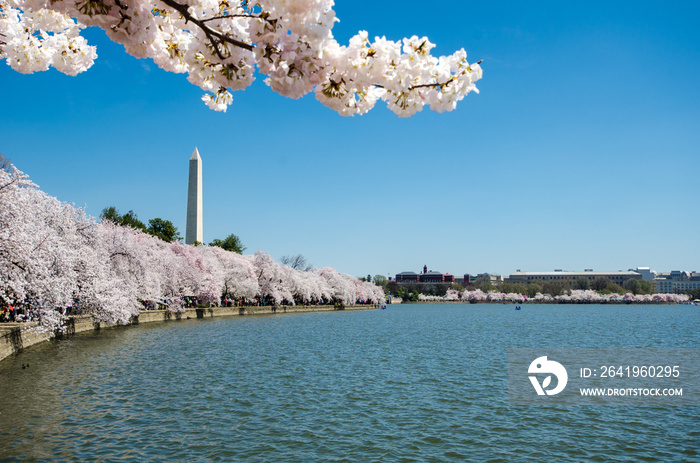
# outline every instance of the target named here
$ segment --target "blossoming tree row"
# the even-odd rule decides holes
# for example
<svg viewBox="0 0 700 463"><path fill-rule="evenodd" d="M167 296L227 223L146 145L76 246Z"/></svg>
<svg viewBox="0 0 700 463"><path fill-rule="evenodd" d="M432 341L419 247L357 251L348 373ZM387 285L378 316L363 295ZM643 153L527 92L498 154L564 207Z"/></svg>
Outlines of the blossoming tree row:
<svg viewBox="0 0 700 463"><path fill-rule="evenodd" d="M390 109L401 117L411 116L426 105L438 112L451 111L470 91L477 91L475 84L483 74L478 63L469 63L463 49L449 56L433 57L430 52L434 45L425 37L414 36L399 42L377 37L372 41L364 30L351 38L348 45L340 45L331 34L336 20L331 0L0 0L0 58L19 73L32 73L53 67L64 74L75 75L88 69L97 57L96 50L79 34L87 25L102 28L111 40L124 45L126 52L138 58L150 58L165 71L187 74L188 81L207 92L202 98L211 109L225 111L232 101L231 91L246 89L254 80L256 71L266 76L265 81L274 91L288 97L297 98L312 92L321 103L345 116L366 113L379 100L385 101Z"/></svg>
<svg viewBox="0 0 700 463"><path fill-rule="evenodd" d="M119 226L107 221L99 223L85 214L84 210L62 202L44 193L13 165L6 170L0 170L0 301L3 305L12 303L24 308L47 329L59 328L64 320L63 309L69 306L102 322L125 323L144 306L138 300L147 300L161 304L175 311L182 309L184 297L196 297L201 303L218 303L222 297L234 299L257 299L271 304L320 303L342 303L350 306L358 302L379 303L384 300L383 289L328 267L315 271L298 271L277 263L266 253L259 251L252 255L240 255L216 247L183 245L179 242L168 243L132 228Z"/></svg>
<svg viewBox="0 0 700 463"><path fill-rule="evenodd" d="M554 297L548 294L537 293L534 298L528 298L528 296L516 293L506 293L495 291L485 292L479 289L471 291L467 290L460 292L450 289L445 296L433 296L419 295L419 301L454 301L477 302L511 302L515 303L528 301L549 302L604 303L624 302L629 303L646 303L650 302L663 303L678 303L687 302L690 298L685 294L642 294L636 295L628 293L622 295L614 293L610 294L601 294L593 290L572 290L562 295Z"/></svg>

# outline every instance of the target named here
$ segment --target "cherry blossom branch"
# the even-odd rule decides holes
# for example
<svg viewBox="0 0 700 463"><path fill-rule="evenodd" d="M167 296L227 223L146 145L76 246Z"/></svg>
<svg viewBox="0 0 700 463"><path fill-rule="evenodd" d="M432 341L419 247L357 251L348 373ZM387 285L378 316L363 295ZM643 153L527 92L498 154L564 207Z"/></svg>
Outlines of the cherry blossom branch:
<svg viewBox="0 0 700 463"><path fill-rule="evenodd" d="M237 17L241 17L255 19L266 19L259 16L257 16L249 14L227 14L229 15L224 15L208 18L202 19L201 22L203 23L219 19L224 19Z"/></svg>
<svg viewBox="0 0 700 463"><path fill-rule="evenodd" d="M20 269L24 272L26 272L26 268L19 264L21 263L13 261L11 263L15 266Z"/></svg>
<svg viewBox="0 0 700 463"><path fill-rule="evenodd" d="M420 84L411 86L407 89L410 91L420 88L437 88L449 85L452 82L456 79L456 75L449 80L442 83L438 82L432 83ZM374 87L379 88L385 88L382 84L374 84ZM483 61L483 59L475 63L480 65ZM337 85L340 83L336 83L331 80L331 83ZM464 72L460 73L464 75ZM469 71L469 69L466 70Z"/></svg>
<svg viewBox="0 0 700 463"><path fill-rule="evenodd" d="M196 19L189 13L187 5L180 4L172 0L161 0L163 3L179 12L186 20L195 24L203 31L214 47L220 59L225 60L226 58L221 53L218 46L224 42L251 51L253 50L253 45L234 39L214 30L210 28L201 20Z"/></svg>
<svg viewBox="0 0 700 463"><path fill-rule="evenodd" d="M117 25L116 28L120 27L126 20L132 20L131 16L127 15L125 12L128 8L127 6L122 4L120 0L115 0L115 4L119 7L120 21Z"/></svg>
<svg viewBox="0 0 700 463"><path fill-rule="evenodd" d="M85 230L89 230L92 228L92 224L90 223L88 223L81 227L77 227L77 231L84 237L88 238L89 236L89 235L84 233Z"/></svg>
<svg viewBox="0 0 700 463"><path fill-rule="evenodd" d="M33 252L34 252L42 246L47 239L48 239L49 235L45 235L43 239L36 245L32 251Z"/></svg>
<svg viewBox="0 0 700 463"><path fill-rule="evenodd" d="M17 176L13 176L11 180L8 182L2 185L0 185L0 191L16 183L20 180Z"/></svg>
<svg viewBox="0 0 700 463"><path fill-rule="evenodd" d="M117 256L122 256L132 258L134 257L130 254L132 253L122 252L114 252L110 254L110 259L111 259Z"/></svg>
<svg viewBox="0 0 700 463"><path fill-rule="evenodd" d="M370 43L365 30L350 38L349 46L340 46L331 33L335 17L331 1L283 0L206 2L195 6L190 0L163 0L156 5L138 0L75 0L60 2L61 8L45 7L53 13L39 15L32 8L37 0L13 0L13 5L0 20L0 58L18 72L29 74L53 67L64 74L75 75L90 68L97 57L96 51L79 32L76 20L80 17L81 25L119 32L112 37L134 56L151 58L166 71L188 74L188 80L208 93L201 98L212 110L225 111L233 99L230 92L243 90L251 85L257 72L266 76L265 83L281 95L296 99L315 91L317 100L344 116L365 114L381 99L398 117L408 117L426 107L439 112L452 111L469 92L479 92L474 83L482 78L482 71L477 62L469 66L463 49L448 56L434 57L429 53L434 46L426 37L413 36L397 42L379 38ZM45 30L53 31L53 36L42 35ZM21 46L7 47L17 41Z"/></svg>

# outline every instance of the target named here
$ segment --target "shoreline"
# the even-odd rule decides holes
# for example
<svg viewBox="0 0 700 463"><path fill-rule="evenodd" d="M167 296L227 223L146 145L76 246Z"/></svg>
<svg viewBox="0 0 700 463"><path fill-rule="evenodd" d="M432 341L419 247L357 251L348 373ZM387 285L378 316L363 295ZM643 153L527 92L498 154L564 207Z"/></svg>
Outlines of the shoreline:
<svg viewBox="0 0 700 463"><path fill-rule="evenodd" d="M461 301L443 300L433 301L426 300L422 301L405 301L400 303L388 304L386 305L419 304L463 304L467 305L474 304L490 304L513 305L525 305L530 304L543 305L548 304L571 305L658 305L696 305L692 301L686 302L650 301L643 302L631 301L564 301L560 300L552 301L521 301L517 302L513 301Z"/></svg>
<svg viewBox="0 0 700 463"><path fill-rule="evenodd" d="M0 363L7 358L20 353L27 348L42 343L74 335L78 333L127 326L137 326L143 323L176 321L190 319L199 319L230 316L283 314L288 313L323 312L346 310L367 310L378 309L378 304L346 306L340 309L333 305L263 306L220 307L198 308L188 308L181 312L173 312L166 310L153 310L143 311L137 316L132 317L130 323L123 325L117 325L95 322L90 315L68 317L65 332L53 334L46 332L39 332L33 329L37 324L33 322L9 323L0 323Z"/></svg>

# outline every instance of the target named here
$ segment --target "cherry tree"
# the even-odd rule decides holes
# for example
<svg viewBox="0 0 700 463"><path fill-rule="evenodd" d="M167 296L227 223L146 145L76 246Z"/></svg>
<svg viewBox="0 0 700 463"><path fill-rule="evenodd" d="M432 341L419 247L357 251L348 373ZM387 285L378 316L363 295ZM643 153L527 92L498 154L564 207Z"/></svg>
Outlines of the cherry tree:
<svg viewBox="0 0 700 463"><path fill-rule="evenodd" d="M508 294L504 294L504 301L513 302L524 302L528 299L525 296L517 293L506 293Z"/></svg>
<svg viewBox="0 0 700 463"><path fill-rule="evenodd" d="M449 301L455 301L459 300L460 296L458 291L453 289L448 289L444 297L444 300Z"/></svg>
<svg viewBox="0 0 700 463"><path fill-rule="evenodd" d="M333 290L330 286L327 281L314 272L304 271L297 274L300 281L300 286L295 294L298 296L301 302L306 303L327 301L331 301L333 296Z"/></svg>
<svg viewBox="0 0 700 463"><path fill-rule="evenodd" d="M293 301L293 296L289 287L285 282L285 273L282 269L282 266L274 261L269 254L263 251L258 251L254 254L253 263L258 280L260 295L264 298L270 298L277 306L284 301Z"/></svg>
<svg viewBox="0 0 700 463"><path fill-rule="evenodd" d="M154 301L158 300L163 294L163 278L159 271L161 267L153 264L158 264L159 260L157 256L157 242L140 230L126 226L117 225L107 220L103 220L99 226L105 260L123 286L130 288L132 293L138 298L143 300Z"/></svg>
<svg viewBox="0 0 700 463"><path fill-rule="evenodd" d="M225 111L232 101L231 91L243 90L253 83L256 71L264 75L266 84L279 94L296 99L312 92L321 103L345 116L367 113L380 99L399 117L410 117L426 105L438 112L450 111L471 91L478 91L475 84L483 75L479 63L469 63L463 48L448 56L433 57L431 51L435 45L426 38L414 36L397 42L378 37L372 41L364 30L352 37L347 45L340 45L333 37L332 28L336 20L332 0L0 0L0 57L13 69L21 73L32 73L52 67L65 74L75 75L90 68L97 57L96 49L79 34L87 25L102 28L111 40L124 45L126 52L138 58L149 58L166 71L186 74L189 81L206 92L202 99L212 110Z"/></svg>
<svg viewBox="0 0 700 463"><path fill-rule="evenodd" d="M477 289L473 291L465 290L463 293L461 298L466 301L473 302L481 302L487 300L487 294L480 289Z"/></svg>
<svg viewBox="0 0 700 463"><path fill-rule="evenodd" d="M67 307L91 313L96 321L115 323L126 323L137 308L127 285L123 285L108 267L101 265L105 258L100 233L94 220L86 215L84 210L60 202L37 189L24 174L12 166L9 172L4 170L0 171L0 254L0 278L24 308L47 329L56 329L60 327Z"/></svg>
<svg viewBox="0 0 700 463"><path fill-rule="evenodd" d="M76 287L72 295L72 304L77 303L80 312L91 315L94 321L115 324L127 324L133 315L138 315L139 311L132 279L125 279L123 275L119 275L109 263L105 241L102 235L102 228L97 225L93 218L86 215L83 209L75 209L78 219L76 233L67 233L63 238L64 242L70 243L75 255L74 265L76 270L74 275ZM65 205L66 209L72 209L71 205Z"/></svg>
<svg viewBox="0 0 700 463"><path fill-rule="evenodd" d="M198 247L198 249L203 248L214 256L221 264L223 271L223 278L221 292L221 296L233 298L252 299L259 293L259 286L252 260L249 256L244 256L234 252L227 251L219 247L213 246L208 247Z"/></svg>
<svg viewBox="0 0 700 463"><path fill-rule="evenodd" d="M368 296L368 300L367 302L375 304L384 304L386 301L386 299L383 288L381 286L368 282L363 282L363 285L367 288Z"/></svg>
<svg viewBox="0 0 700 463"><path fill-rule="evenodd" d="M34 301L33 308L37 316L41 316L51 327L60 324L61 317L53 309L57 307L64 307L71 299L72 293L76 290L75 277L75 251L60 238L74 230L75 215L66 207L42 192L19 170L12 166L9 171L0 170L0 241L0 278L4 286L9 287L17 300L24 302L30 298Z"/></svg>
<svg viewBox="0 0 700 463"><path fill-rule="evenodd" d="M345 274L341 274L331 267L324 267L317 272L323 278L332 289L333 293L333 298L342 303L348 305L354 304L357 300L357 295L353 277Z"/></svg>
<svg viewBox="0 0 700 463"><path fill-rule="evenodd" d="M11 166L0 171L0 302L15 304L28 311L28 318L38 321L42 329L53 331L61 329L69 306L73 313L91 316L94 321L115 324L125 324L144 307L139 301L150 301L165 305L170 311L181 311L185 297L195 296L200 302L217 304L222 296L249 299L259 297L273 305L337 301L350 305L360 302L376 304L385 301L382 288L327 267L318 271L302 271L277 263L267 253L260 251L246 257L217 247L183 245L177 241L169 243L131 227L117 225L107 220L98 223L82 209L63 203L39 190L21 171Z"/></svg>

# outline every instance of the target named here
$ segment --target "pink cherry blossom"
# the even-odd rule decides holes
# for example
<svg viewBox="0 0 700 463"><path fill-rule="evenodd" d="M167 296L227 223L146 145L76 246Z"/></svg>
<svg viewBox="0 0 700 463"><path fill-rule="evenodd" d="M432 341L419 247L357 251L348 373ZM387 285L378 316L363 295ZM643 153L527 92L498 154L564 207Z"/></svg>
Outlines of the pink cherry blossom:
<svg viewBox="0 0 700 463"><path fill-rule="evenodd" d="M0 170L0 298L3 303L11 302L27 312L22 317L38 321L43 329L51 331L61 329L69 306L72 313L90 315L95 321L116 324L126 324L140 309L164 306L171 311L181 311L186 300L215 306L223 298L268 304L324 303L341 302L349 306L358 302L375 304L384 303L384 293L380 287L337 272L329 267L316 271L299 271L275 262L267 253L260 251L251 256L240 255L216 247L183 245L179 242L168 243L135 229L116 225L108 221L99 223L79 209L46 195L20 171L11 165L9 170Z"/></svg>

